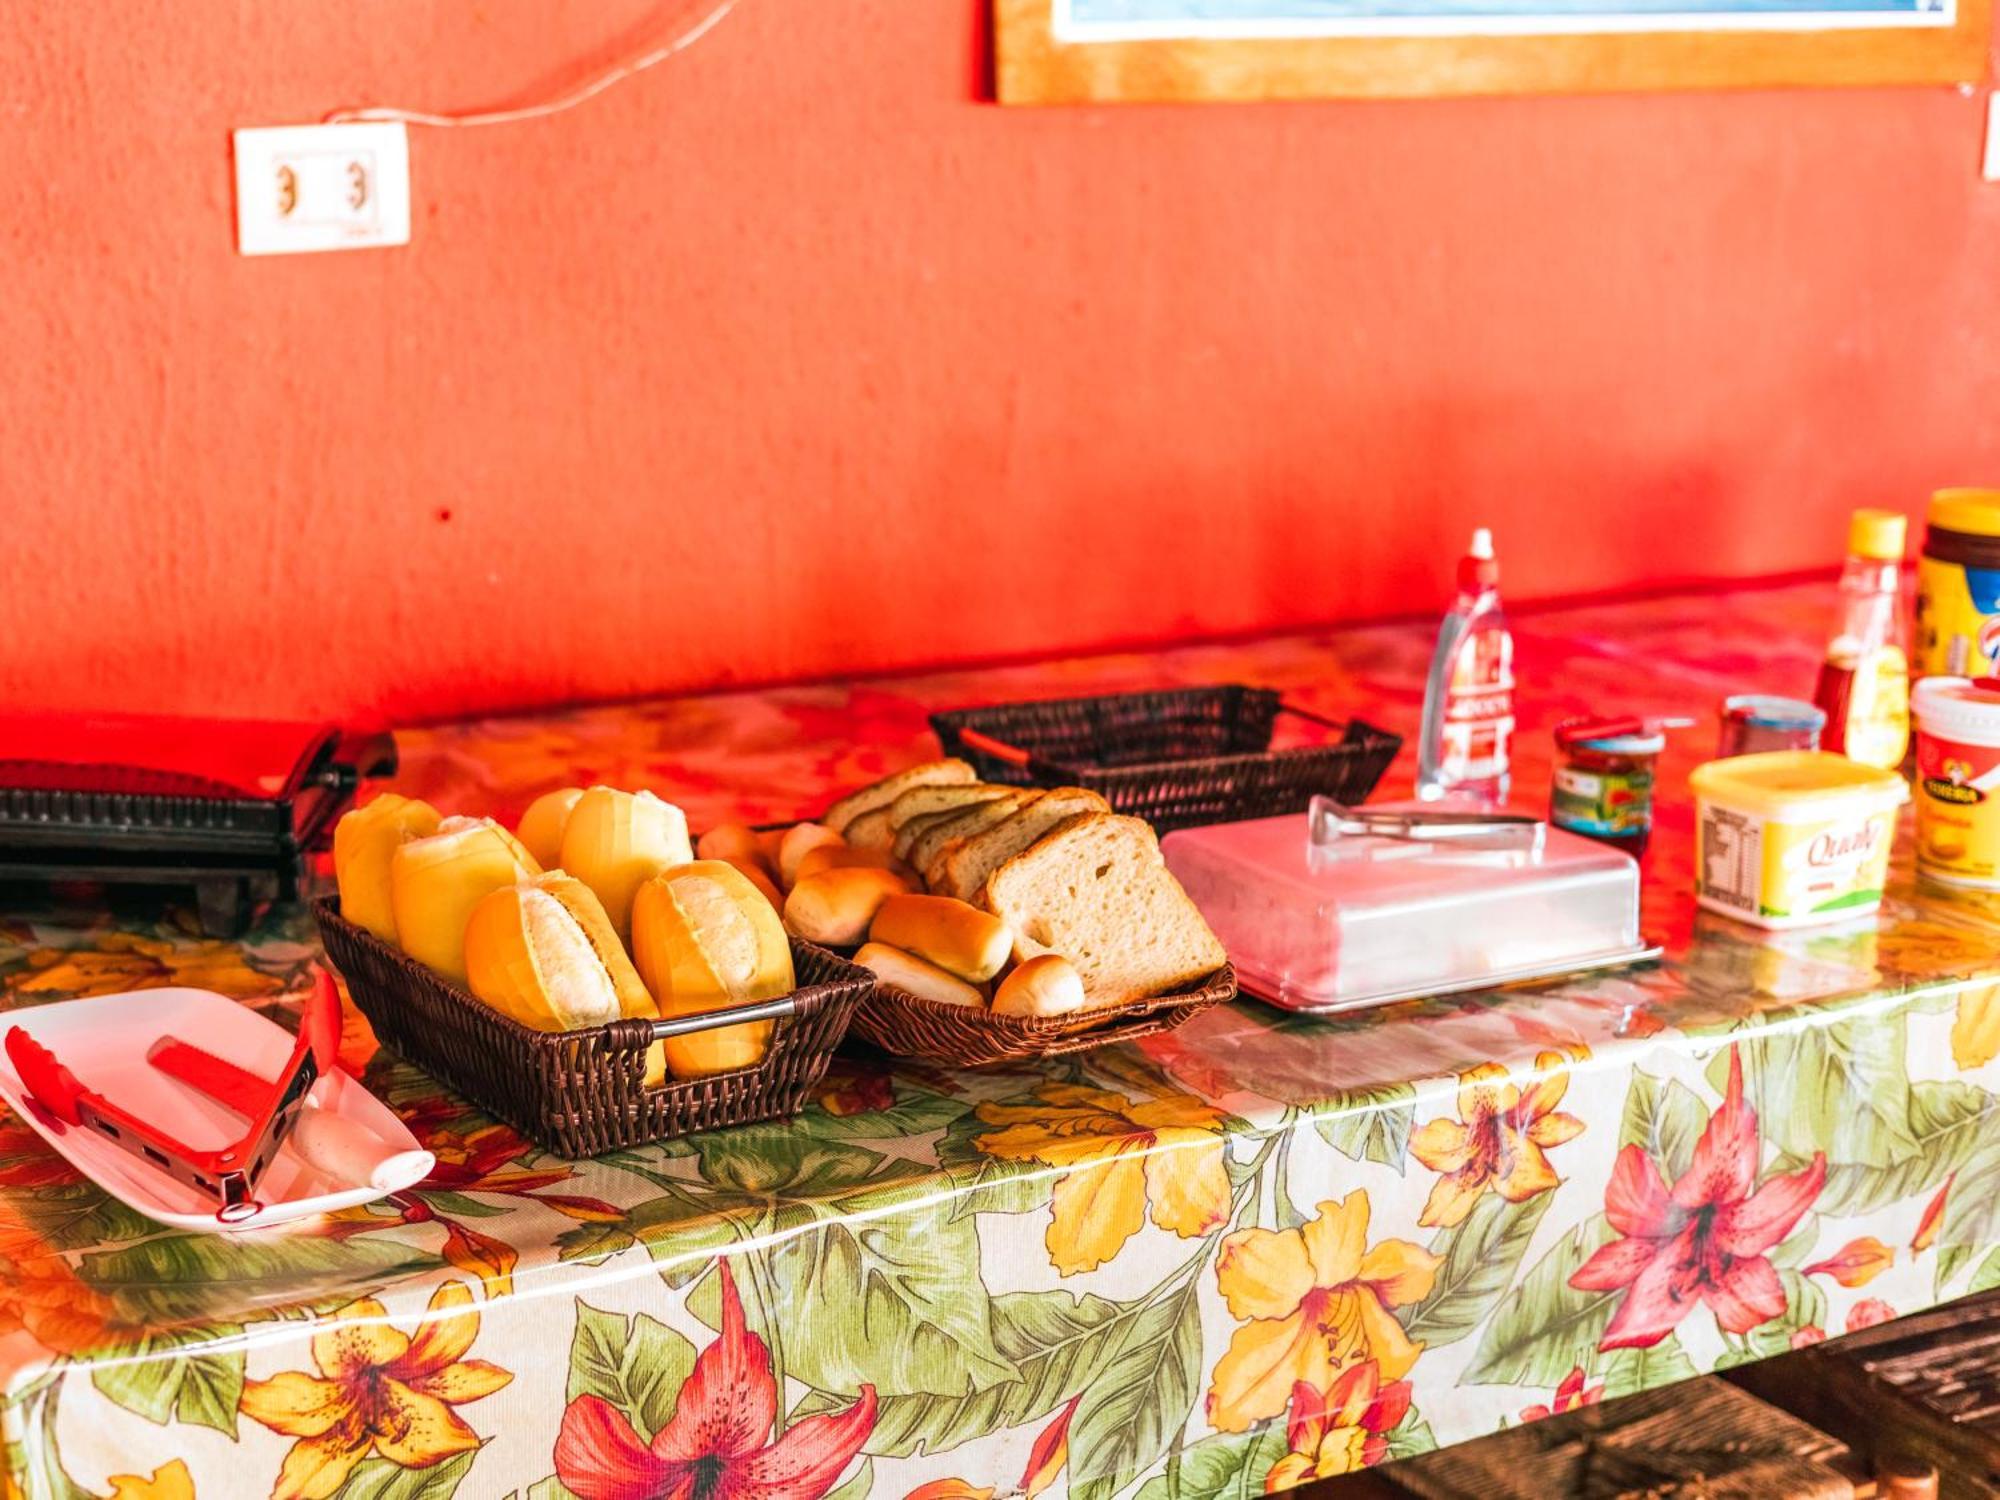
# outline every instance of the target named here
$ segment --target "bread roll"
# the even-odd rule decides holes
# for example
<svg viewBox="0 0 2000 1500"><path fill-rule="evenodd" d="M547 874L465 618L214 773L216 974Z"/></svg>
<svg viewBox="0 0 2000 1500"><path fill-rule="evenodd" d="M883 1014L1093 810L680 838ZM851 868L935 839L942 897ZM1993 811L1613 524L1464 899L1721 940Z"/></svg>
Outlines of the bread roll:
<svg viewBox="0 0 2000 1500"><path fill-rule="evenodd" d="M683 811L646 791L628 793L604 786L593 786L578 800L567 821L561 847L561 866L595 891L622 940L631 938L631 904L640 885L662 871L694 859Z"/></svg>
<svg viewBox="0 0 2000 1500"><path fill-rule="evenodd" d="M782 912L784 898L761 862L746 862L732 859L723 861L740 871L769 903L775 911Z"/></svg>
<svg viewBox="0 0 2000 1500"><path fill-rule="evenodd" d="M961 783L968 783L977 779L973 767L963 760L947 758L920 764L876 782L836 801L827 811L822 821L828 826L844 834L849 823L863 814L885 807L903 792L919 785Z"/></svg>
<svg viewBox="0 0 2000 1500"><path fill-rule="evenodd" d="M790 946L777 913L740 870L722 861L697 861L672 868L641 884L633 900L632 946L639 973L651 991L664 1018L778 998L796 988ZM723 1027L665 1041L666 1062L676 1077L685 1079L742 1069L761 1061L770 1042L770 1021Z"/></svg>
<svg viewBox="0 0 2000 1500"><path fill-rule="evenodd" d="M937 965L972 983L991 979L1006 962L1013 948L1013 935L1001 919L949 897L926 895L894 895L881 904L868 934L871 941L900 948Z"/></svg>
<svg viewBox="0 0 2000 1500"><path fill-rule="evenodd" d="M343 917L392 945L398 941L391 894L390 863L396 849L410 840L435 834L440 824L439 814L427 803L386 792L344 814L334 829L334 864Z"/></svg>
<svg viewBox="0 0 2000 1500"><path fill-rule="evenodd" d="M880 943L870 942L856 952L854 961L886 981L920 998L947 1004L983 1009L986 1001L982 991L940 968L908 952Z"/></svg>
<svg viewBox="0 0 2000 1500"><path fill-rule="evenodd" d="M456 817L443 820L434 834L405 842L394 850L390 863L391 902L399 945L406 954L455 983L465 984L465 931L474 907L490 893L542 873L537 864L513 836L490 819Z"/></svg>
<svg viewBox="0 0 2000 1500"><path fill-rule="evenodd" d="M798 880L798 864L811 849L844 843L839 834L821 824L806 822L795 825L786 832L780 844L778 874L781 885L788 891Z"/></svg>
<svg viewBox="0 0 2000 1500"><path fill-rule="evenodd" d="M1085 1008L1087 1001L1081 977L1075 967L1060 955L1048 954L1029 959L1011 971L996 989L992 1005L993 1013L1027 1017L1049 1017L1065 1015Z"/></svg>
<svg viewBox="0 0 2000 1500"><path fill-rule="evenodd" d="M787 897L783 909L785 925L794 933L810 942L846 948L865 941L879 907L892 896L909 893L911 886L887 869L856 867L829 870L800 879Z"/></svg>
<svg viewBox="0 0 2000 1500"><path fill-rule="evenodd" d="M656 1017L656 1007L593 892L578 881L558 871L494 891L477 903L464 931L468 986L474 995L523 1024L544 1031L568 1030L624 1018Z"/></svg>
<svg viewBox="0 0 2000 1500"><path fill-rule="evenodd" d="M584 794L583 788L563 788L543 794L530 803L516 825L516 837L545 870L560 867L562 838L571 812Z"/></svg>
<svg viewBox="0 0 2000 1500"><path fill-rule="evenodd" d="M914 890L917 884L914 872L886 850L853 847L845 844L826 844L808 850L798 863L797 879L801 881L827 870L849 868L870 868L886 870L900 877Z"/></svg>
<svg viewBox="0 0 2000 1500"><path fill-rule="evenodd" d="M723 823L702 834L695 846L696 857L705 860L721 860L740 866L756 866L764 869L768 876L775 878L776 868L765 860L759 834L743 823Z"/></svg>

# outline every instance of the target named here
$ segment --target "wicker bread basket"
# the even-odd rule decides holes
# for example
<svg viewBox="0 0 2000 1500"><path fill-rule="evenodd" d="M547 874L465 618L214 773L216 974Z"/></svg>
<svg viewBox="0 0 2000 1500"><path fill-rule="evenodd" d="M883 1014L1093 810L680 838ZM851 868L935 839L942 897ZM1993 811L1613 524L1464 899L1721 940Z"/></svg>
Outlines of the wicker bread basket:
<svg viewBox="0 0 2000 1500"><path fill-rule="evenodd" d="M987 706L932 714L931 724L947 754L967 758L984 780L1022 785L1077 786L1097 792L1118 812L1144 818L1162 833L1187 826L1274 816L1304 810L1317 793L1353 806L1372 792L1402 746L1400 737L1357 720L1338 722L1284 702L1275 690L1236 684ZM1278 715L1302 719L1337 737L1328 743L1271 749Z"/></svg>
<svg viewBox="0 0 2000 1500"><path fill-rule="evenodd" d="M1237 997L1234 969L1226 963L1222 969L1181 990L1112 1007L1054 1017L1016 1017L922 998L886 981L877 981L855 1016L854 1033L886 1052L966 1068L1079 1052L1162 1033L1176 1028L1203 1011Z"/></svg>
<svg viewBox="0 0 2000 1500"><path fill-rule="evenodd" d="M580 1158L718 1127L790 1116L803 1108L873 981L873 976L828 951L793 937L791 943L798 988L788 996L763 1004L669 1020L623 1020L567 1032L541 1032L507 1017L341 916L336 896L317 901L313 910L328 958L345 978L352 998L379 1040L559 1157ZM649 1088L643 1083L647 1051L655 1040L757 1019L775 1022L764 1061L749 1069Z"/></svg>

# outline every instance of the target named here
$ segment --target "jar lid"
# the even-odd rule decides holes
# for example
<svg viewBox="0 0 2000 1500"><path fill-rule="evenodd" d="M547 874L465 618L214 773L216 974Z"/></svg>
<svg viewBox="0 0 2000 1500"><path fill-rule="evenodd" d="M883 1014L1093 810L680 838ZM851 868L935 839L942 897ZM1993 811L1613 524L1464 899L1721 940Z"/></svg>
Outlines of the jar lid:
<svg viewBox="0 0 2000 1500"><path fill-rule="evenodd" d="M1816 705L1802 700L1763 694L1737 694L1724 699L1723 718L1739 721L1760 728L1784 731L1810 731L1816 734L1824 730L1827 719L1826 712Z"/></svg>
<svg viewBox="0 0 2000 1500"><path fill-rule="evenodd" d="M1984 537L2000 537L2000 488L1942 488L1932 495L1927 514L1928 525L1937 529Z"/></svg>
<svg viewBox="0 0 2000 1500"><path fill-rule="evenodd" d="M1664 748L1665 740L1663 729L1652 722L1633 716L1611 717L1596 716L1566 719L1555 727L1553 736L1558 749L1566 751L1581 749L1612 754L1656 754Z"/></svg>
<svg viewBox="0 0 2000 1500"><path fill-rule="evenodd" d="M1929 677L1918 682L1912 692L1911 707L1923 732L1978 742L2000 734L2000 678Z"/></svg>
<svg viewBox="0 0 2000 1500"><path fill-rule="evenodd" d="M1569 742L1569 747L1609 754L1628 755L1659 754L1665 747L1665 736L1662 732L1649 735L1630 735L1591 739L1575 739Z"/></svg>

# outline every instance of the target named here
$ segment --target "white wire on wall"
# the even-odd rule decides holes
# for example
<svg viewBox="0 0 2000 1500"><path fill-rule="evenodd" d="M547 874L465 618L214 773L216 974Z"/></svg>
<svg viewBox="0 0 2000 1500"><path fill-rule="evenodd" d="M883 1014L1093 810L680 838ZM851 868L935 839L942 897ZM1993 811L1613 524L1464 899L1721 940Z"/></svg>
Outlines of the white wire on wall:
<svg viewBox="0 0 2000 1500"><path fill-rule="evenodd" d="M619 64L549 101L514 108L458 114L441 114L390 107L372 107L336 110L325 117L326 124L385 122L443 128L503 125L552 116L577 107L619 84L671 58L702 39L734 9L740 0L721 0L703 18L666 43L641 56Z"/></svg>

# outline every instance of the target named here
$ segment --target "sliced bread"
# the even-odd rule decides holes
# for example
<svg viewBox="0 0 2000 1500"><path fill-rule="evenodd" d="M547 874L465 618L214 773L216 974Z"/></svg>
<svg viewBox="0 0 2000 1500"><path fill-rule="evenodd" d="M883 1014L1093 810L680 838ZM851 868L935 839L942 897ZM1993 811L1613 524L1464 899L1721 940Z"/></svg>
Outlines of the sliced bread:
<svg viewBox="0 0 2000 1500"><path fill-rule="evenodd" d="M1000 785L974 782L969 783L925 786L914 788L898 796L886 809L891 828L899 828L916 817L959 808L1009 794L1018 789Z"/></svg>
<svg viewBox="0 0 2000 1500"><path fill-rule="evenodd" d="M1164 864L1153 830L1140 819L1096 813L1070 819L994 871L985 886L989 905L1017 934L1017 954L1024 958L1054 951L1067 958L1080 974L1092 1009L1162 994L1212 973L1226 962L1226 954L1197 909Z"/></svg>
<svg viewBox="0 0 2000 1500"><path fill-rule="evenodd" d="M857 816L846 825L842 835L853 848L876 850L887 853L893 845L895 831L889 820L889 807L881 807Z"/></svg>
<svg viewBox="0 0 2000 1500"><path fill-rule="evenodd" d="M931 883L932 890L980 905L987 880L995 870L1071 817L1111 810L1103 798L1093 791L1068 787L1053 789L999 823L973 837L967 838L948 851L943 861L940 879Z"/></svg>
<svg viewBox="0 0 2000 1500"><path fill-rule="evenodd" d="M885 778L843 797L830 806L820 821L844 835L848 825L862 815L888 805L905 791L920 785L966 783L976 781L976 772L970 764L957 758L945 758L920 764Z"/></svg>
<svg viewBox="0 0 2000 1500"><path fill-rule="evenodd" d="M1000 822L1039 795L1033 792L1017 792L1005 797L973 805L948 814L943 821L930 823L911 843L907 862L923 877L944 850L956 839L968 837Z"/></svg>

